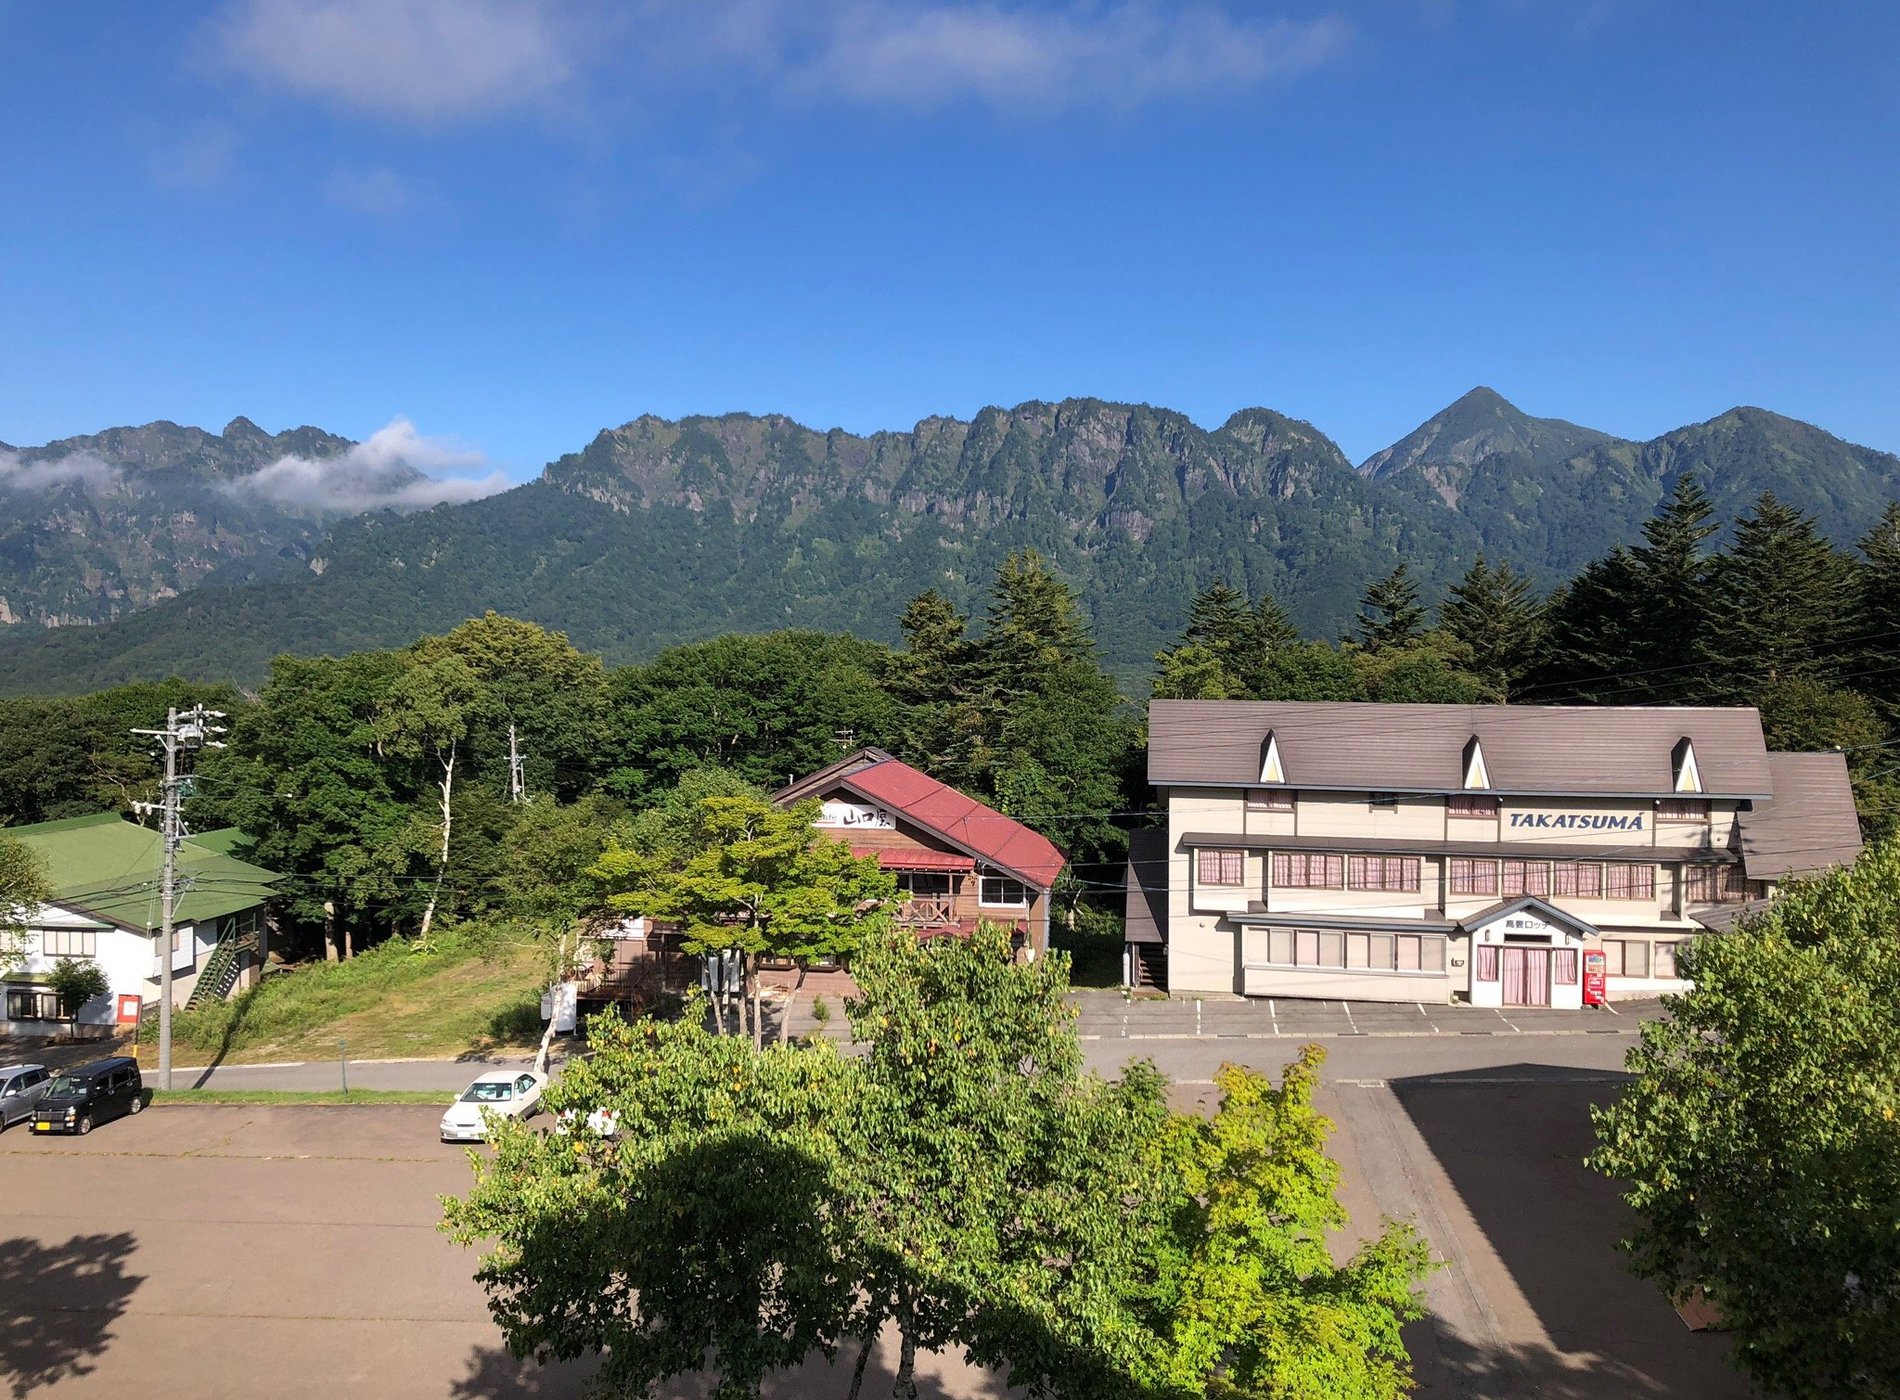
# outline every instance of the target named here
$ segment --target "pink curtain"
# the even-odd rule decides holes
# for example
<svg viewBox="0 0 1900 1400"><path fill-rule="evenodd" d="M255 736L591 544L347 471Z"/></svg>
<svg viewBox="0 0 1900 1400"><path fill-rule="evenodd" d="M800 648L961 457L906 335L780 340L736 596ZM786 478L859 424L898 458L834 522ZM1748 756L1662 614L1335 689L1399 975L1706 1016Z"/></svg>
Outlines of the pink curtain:
<svg viewBox="0 0 1900 1400"><path fill-rule="evenodd" d="M1508 947L1503 950L1503 1002L1513 1005L1548 1005L1550 1001L1550 954L1548 950Z"/></svg>

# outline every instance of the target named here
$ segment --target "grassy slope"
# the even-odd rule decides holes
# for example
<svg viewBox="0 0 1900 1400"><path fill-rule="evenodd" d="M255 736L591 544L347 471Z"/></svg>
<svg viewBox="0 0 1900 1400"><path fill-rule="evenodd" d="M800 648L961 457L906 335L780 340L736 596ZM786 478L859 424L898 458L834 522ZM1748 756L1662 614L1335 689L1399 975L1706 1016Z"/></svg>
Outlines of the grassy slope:
<svg viewBox="0 0 1900 1400"><path fill-rule="evenodd" d="M226 1003L179 1015L174 1023L174 1059L181 1063L249 1063L335 1058L342 1040L351 1059L452 1057L474 1051L534 1047L540 1036L539 1000L545 980L543 948L524 937L497 936L477 944L450 936L438 941L437 951L422 954L403 942L386 944L347 963L310 965L271 978L255 990ZM140 1047L142 1060L155 1054L149 1040Z"/></svg>

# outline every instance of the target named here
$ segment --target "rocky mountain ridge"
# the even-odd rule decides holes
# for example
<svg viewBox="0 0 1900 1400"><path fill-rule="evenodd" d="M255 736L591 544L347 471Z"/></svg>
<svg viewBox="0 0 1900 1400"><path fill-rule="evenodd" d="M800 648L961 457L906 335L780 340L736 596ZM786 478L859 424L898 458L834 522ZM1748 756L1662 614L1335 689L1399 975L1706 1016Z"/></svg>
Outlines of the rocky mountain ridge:
<svg viewBox="0 0 1900 1400"><path fill-rule="evenodd" d="M1900 459L1847 444L1810 425L1747 408L1638 444L1555 419L1532 419L1489 390L1477 390L1357 469L1315 425L1266 409L1245 409L1211 430L1167 409L1089 399L1029 403L867 435L809 428L782 414L635 418L551 463L538 480L490 498L401 516L386 511L348 517L233 568L96 629L63 629L58 637L0 636L0 690L74 688L173 671L254 681L276 649L312 652L397 644L491 607L569 631L577 643L623 660L717 631L812 625L890 639L905 599L930 586L971 607L996 563L1012 548L1039 548L1079 587L1109 662L1134 677L1178 627L1192 593L1215 577L1280 596L1313 635L1343 630L1365 585L1405 559L1429 592L1447 585L1480 549L1550 584L1636 531L1680 473L1695 471L1732 515L1766 487L1819 516L1838 541L1850 544L1900 489ZM223 434L137 449L150 462L279 449L279 440L240 420ZM326 435L300 444L312 450L348 443Z"/></svg>

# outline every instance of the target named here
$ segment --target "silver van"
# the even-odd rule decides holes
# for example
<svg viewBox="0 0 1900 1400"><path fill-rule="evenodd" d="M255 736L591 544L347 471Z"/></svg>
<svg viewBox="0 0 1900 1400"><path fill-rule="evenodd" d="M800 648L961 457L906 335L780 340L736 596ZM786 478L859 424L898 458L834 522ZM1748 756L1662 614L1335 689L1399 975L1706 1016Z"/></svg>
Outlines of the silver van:
<svg viewBox="0 0 1900 1400"><path fill-rule="evenodd" d="M0 1131L15 1122L31 1118L35 1106L46 1093L50 1082L50 1073L44 1066L34 1064L0 1066Z"/></svg>

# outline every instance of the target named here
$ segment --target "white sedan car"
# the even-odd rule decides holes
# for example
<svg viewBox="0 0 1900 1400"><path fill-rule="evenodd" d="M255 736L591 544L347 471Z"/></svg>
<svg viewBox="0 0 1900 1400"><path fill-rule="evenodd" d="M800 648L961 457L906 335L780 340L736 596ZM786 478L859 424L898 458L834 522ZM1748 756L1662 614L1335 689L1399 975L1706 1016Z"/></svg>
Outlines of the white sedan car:
<svg viewBox="0 0 1900 1400"><path fill-rule="evenodd" d="M529 1070L514 1069L492 1071L479 1076L444 1114L439 1125L443 1142L485 1141L487 1131L484 1114L524 1119L538 1111L547 1081L544 1076Z"/></svg>

